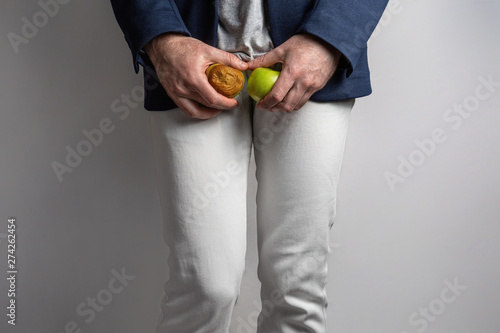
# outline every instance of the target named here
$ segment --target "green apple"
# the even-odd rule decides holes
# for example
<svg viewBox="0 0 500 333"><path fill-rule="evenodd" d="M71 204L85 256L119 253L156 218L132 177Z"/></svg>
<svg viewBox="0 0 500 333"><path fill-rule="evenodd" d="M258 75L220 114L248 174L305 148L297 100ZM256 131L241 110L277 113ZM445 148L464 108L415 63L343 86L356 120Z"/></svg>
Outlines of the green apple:
<svg viewBox="0 0 500 333"><path fill-rule="evenodd" d="M247 83L247 87L249 94L251 98L258 102L266 96L270 92L278 78L281 73L270 68L259 67L252 71Z"/></svg>

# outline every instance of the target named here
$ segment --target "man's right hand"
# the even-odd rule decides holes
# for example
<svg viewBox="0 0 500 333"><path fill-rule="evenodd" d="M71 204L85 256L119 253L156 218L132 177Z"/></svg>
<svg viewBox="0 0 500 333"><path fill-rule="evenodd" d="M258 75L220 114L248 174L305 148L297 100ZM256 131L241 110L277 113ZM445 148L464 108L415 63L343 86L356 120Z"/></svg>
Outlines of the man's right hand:
<svg viewBox="0 0 500 333"><path fill-rule="evenodd" d="M157 36L144 47L154 66L161 84L177 106L192 118L207 119L214 117L222 111L237 108L239 103L233 98L228 98L219 94L215 90L208 82L205 71L212 63L219 63L230 66L243 71L248 68L248 64L232 54L210 46L196 39L175 33L168 33Z"/></svg>

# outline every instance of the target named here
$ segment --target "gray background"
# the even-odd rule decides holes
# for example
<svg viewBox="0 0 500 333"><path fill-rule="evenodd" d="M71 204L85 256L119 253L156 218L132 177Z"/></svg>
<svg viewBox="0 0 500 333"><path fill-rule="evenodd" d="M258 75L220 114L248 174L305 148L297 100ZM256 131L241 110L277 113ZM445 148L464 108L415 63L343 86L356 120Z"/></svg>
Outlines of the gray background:
<svg viewBox="0 0 500 333"><path fill-rule="evenodd" d="M500 1L430 0L393 0L369 45L374 95L358 100L352 115L339 189L338 214L332 233L329 289L329 333L411 333L415 332L454 333L500 333L500 259L500 130L500 86L475 106L473 97L482 77L500 81L499 59ZM30 22L41 8L36 1L3 0L0 6L0 250L0 276L7 277L7 218L17 218L17 326L7 325L7 280L0 279L0 332L59 332L74 331L72 321L83 332L152 333L160 311L161 290L168 272L165 262L167 251L162 239L159 201L156 190L147 114L140 103L114 101L129 93L140 99L141 77L133 72L130 53L115 21L108 1L69 1L38 30L16 53L8 38L9 31L20 35L25 16ZM231 332L248 332L242 327L253 325L259 305L256 265L254 206L255 182L250 179L249 244L246 273ZM95 129L106 117L113 127L71 173L64 173L60 183L51 165L55 161L65 163L67 145L74 149L86 138L81 131ZM419 164L391 188L385 177L386 172L397 174L401 159L411 158ZM131 280L117 293L109 292L109 283L123 268ZM441 131L443 140L425 155L415 142L428 142L434 131ZM465 103L475 110L465 117L449 119L449 108ZM97 297L107 304L91 315L87 301ZM448 290L456 282L463 290Z"/></svg>

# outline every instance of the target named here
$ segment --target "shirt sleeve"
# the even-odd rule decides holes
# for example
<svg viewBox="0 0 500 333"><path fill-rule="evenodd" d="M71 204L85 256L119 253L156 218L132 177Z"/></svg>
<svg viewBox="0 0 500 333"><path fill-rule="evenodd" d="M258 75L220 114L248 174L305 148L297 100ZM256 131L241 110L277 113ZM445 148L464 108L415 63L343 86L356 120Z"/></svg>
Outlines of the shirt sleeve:
<svg viewBox="0 0 500 333"><path fill-rule="evenodd" d="M191 36L179 13L174 0L111 0L111 2L116 19L132 52L134 68L137 74L139 70L139 64L144 65L146 56L143 47L153 38L163 33L170 32L176 32Z"/></svg>
<svg viewBox="0 0 500 333"><path fill-rule="evenodd" d="M347 77L351 74L367 46L368 39L376 27L381 16L389 0L318 0L307 18L298 29L298 33L309 33L315 35L336 48L343 54L339 67L347 70Z"/></svg>

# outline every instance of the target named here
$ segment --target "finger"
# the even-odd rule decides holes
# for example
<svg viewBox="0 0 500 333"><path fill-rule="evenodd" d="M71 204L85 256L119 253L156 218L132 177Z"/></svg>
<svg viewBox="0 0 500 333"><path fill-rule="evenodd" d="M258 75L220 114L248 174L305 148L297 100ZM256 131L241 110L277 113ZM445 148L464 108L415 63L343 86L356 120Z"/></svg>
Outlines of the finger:
<svg viewBox="0 0 500 333"><path fill-rule="evenodd" d="M276 112L290 112L296 110L296 106L301 100L304 95L305 91L298 86L299 85L294 85L289 91L282 101L283 102L279 103L269 110Z"/></svg>
<svg viewBox="0 0 500 333"><path fill-rule="evenodd" d="M294 84L294 82L289 75L283 74L278 77L278 79L275 84L266 97L259 102L257 106L262 109L266 110L270 110L278 104L282 102Z"/></svg>
<svg viewBox="0 0 500 333"><path fill-rule="evenodd" d="M178 107L190 117L196 119L208 119L212 118L221 113L221 110L207 108L192 100L185 98L180 98L175 101Z"/></svg>
<svg viewBox="0 0 500 333"><path fill-rule="evenodd" d="M254 59L248 63L248 69L252 70L257 68L260 67L270 67L279 62L283 61L281 54L277 49L274 49L261 56Z"/></svg>
<svg viewBox="0 0 500 333"><path fill-rule="evenodd" d="M217 62L237 69L241 71L244 71L248 69L248 63L240 59L235 55L231 53L223 51L216 49L215 57L213 58L214 62Z"/></svg>
<svg viewBox="0 0 500 333"><path fill-rule="evenodd" d="M196 99L195 100L209 108L224 110L231 110L236 108L240 105L237 100L233 98L229 98L224 96L220 94L210 85L205 77L203 82L202 82L195 87L192 87L192 90L195 94Z"/></svg>
<svg viewBox="0 0 500 333"><path fill-rule="evenodd" d="M306 91L300 100L296 105L294 110L298 110L302 108L310 99L313 94L314 94L315 90L312 90L310 89Z"/></svg>
<svg viewBox="0 0 500 333"><path fill-rule="evenodd" d="M189 81L195 82L195 83L188 85L185 81L176 85L175 83L171 84L164 84L164 86L169 88L166 92L173 98L175 97L180 98L180 97L195 101L205 106L205 107L213 109L226 110L237 108L239 104L234 98L228 98L218 93L208 82L207 77L203 74Z"/></svg>

